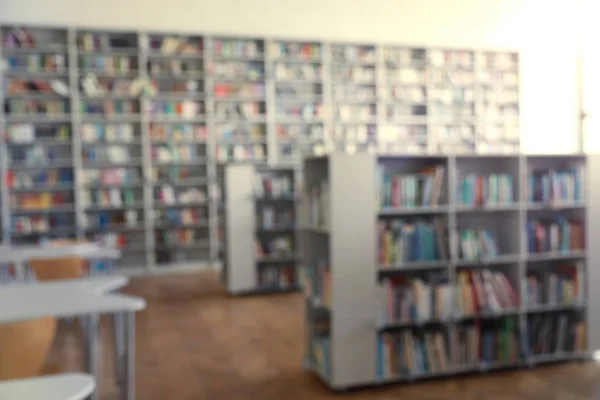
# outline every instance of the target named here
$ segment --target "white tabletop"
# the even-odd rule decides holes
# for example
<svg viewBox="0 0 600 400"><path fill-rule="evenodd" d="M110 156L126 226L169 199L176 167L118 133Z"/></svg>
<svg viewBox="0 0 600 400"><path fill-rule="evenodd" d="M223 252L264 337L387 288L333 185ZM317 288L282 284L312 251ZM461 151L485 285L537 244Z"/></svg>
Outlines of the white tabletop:
<svg viewBox="0 0 600 400"><path fill-rule="evenodd" d="M75 282L71 287L65 283L54 287L50 284L38 283L38 284L11 286L0 289L0 323L8 323L52 316L60 318L73 317L94 314L111 314L119 312L138 311L146 308L145 299L117 294L95 294L91 292L82 291Z"/></svg>
<svg viewBox="0 0 600 400"><path fill-rule="evenodd" d="M0 291L1 291L7 288L26 288L32 285L41 285L48 290L71 290L75 289L96 294L103 294L117 290L127 285L129 281L129 278L124 276L114 275L116 276L98 277L87 277L75 279L55 280L49 281L27 282L22 282L12 283L5 286L0 286Z"/></svg>
<svg viewBox="0 0 600 400"><path fill-rule="evenodd" d="M91 394L95 387L95 381L91 376L84 374L63 374L36 378L4 381L0 383L0 400L82 400Z"/></svg>
<svg viewBox="0 0 600 400"><path fill-rule="evenodd" d="M51 258L80 257L88 259L107 258L115 259L120 257L121 254L119 250L114 248L104 247L94 243L75 243L66 245L54 246L50 244L28 245L0 245L0 262L7 263L16 263L28 261L32 259L41 258L47 259Z"/></svg>

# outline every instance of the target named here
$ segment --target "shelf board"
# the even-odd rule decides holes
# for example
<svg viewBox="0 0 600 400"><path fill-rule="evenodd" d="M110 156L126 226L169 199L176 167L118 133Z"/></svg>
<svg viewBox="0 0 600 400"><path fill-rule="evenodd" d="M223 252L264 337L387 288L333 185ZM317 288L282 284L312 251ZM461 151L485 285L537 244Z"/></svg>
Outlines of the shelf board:
<svg viewBox="0 0 600 400"><path fill-rule="evenodd" d="M402 322L387 322L379 326L378 329L379 332L385 332L392 331L409 328L420 328L434 326L444 325L448 325L452 322L451 319L432 319L428 320L422 320Z"/></svg>
<svg viewBox="0 0 600 400"><path fill-rule="evenodd" d="M209 203L203 202L185 203L169 204L165 204L159 203L155 200L153 207L159 209L180 208L193 208L198 207L196 208L207 207Z"/></svg>
<svg viewBox="0 0 600 400"><path fill-rule="evenodd" d="M263 255L261 256L256 256L256 263L260 264L275 263L290 263L297 262L299 259L298 255Z"/></svg>
<svg viewBox="0 0 600 400"><path fill-rule="evenodd" d="M427 214L441 214L449 212L448 206L444 205L438 206L427 206L405 207L383 207L379 210L378 215L381 216L395 216L404 215Z"/></svg>
<svg viewBox="0 0 600 400"><path fill-rule="evenodd" d="M531 203L527 204L527 210L530 211L557 211L573 209L583 209L587 206L582 202L574 202L564 201L566 202L542 203Z"/></svg>
<svg viewBox="0 0 600 400"><path fill-rule="evenodd" d="M586 257L586 252L583 250L579 251L557 252L530 253L526 255L526 262L539 262L559 260L577 259Z"/></svg>
<svg viewBox="0 0 600 400"><path fill-rule="evenodd" d="M469 205L456 205L456 212L465 213L488 212L518 211L522 208L521 204L517 203L510 204L493 204L477 205L473 206Z"/></svg>
<svg viewBox="0 0 600 400"><path fill-rule="evenodd" d="M531 306L527 306L525 313L537 313L557 311L562 311L582 309L586 307L586 305L580 302L573 302L575 303L553 304L546 304Z"/></svg>
<svg viewBox="0 0 600 400"><path fill-rule="evenodd" d="M518 263L521 259L518 254L508 254L504 255L499 255L495 257L490 258L470 259L460 259L455 262L456 267L480 267L484 268L490 265L509 264L514 263Z"/></svg>
<svg viewBox="0 0 600 400"><path fill-rule="evenodd" d="M316 233L324 235L329 235L329 229L325 227L322 227L314 225L305 224L301 224L299 228L304 231L309 232Z"/></svg>
<svg viewBox="0 0 600 400"><path fill-rule="evenodd" d="M11 214L40 214L63 213L75 213L75 205L70 204L68 205L52 205L51 208L11 208Z"/></svg>
<svg viewBox="0 0 600 400"><path fill-rule="evenodd" d="M40 186L36 187L20 188L9 188L8 190L11 192L20 192L24 193L31 192L47 192L66 191L70 191L74 190L74 185L55 185L53 186L48 186L42 187Z"/></svg>
<svg viewBox="0 0 600 400"><path fill-rule="evenodd" d="M505 309L497 311L489 312L481 312L474 314L466 315L462 314L460 315L456 315L454 319L457 321L464 321L480 319L493 319L505 317L510 316L519 315L521 312L519 308L514 308L510 309Z"/></svg>
<svg viewBox="0 0 600 400"><path fill-rule="evenodd" d="M91 205L83 206L84 211L89 212L118 211L132 209L139 209L144 208L143 202L134 202L136 203L117 205Z"/></svg>
<svg viewBox="0 0 600 400"><path fill-rule="evenodd" d="M399 264L387 265L380 265L377 271L381 274L391 274L403 272L411 272L423 270L431 270L442 269L447 268L450 264L450 260L434 260L432 261L418 261L404 262Z"/></svg>
<svg viewBox="0 0 600 400"><path fill-rule="evenodd" d="M256 229L256 233L261 234L279 233L286 232L292 232L296 231L296 227L293 225L283 225L279 226L265 227L260 227Z"/></svg>

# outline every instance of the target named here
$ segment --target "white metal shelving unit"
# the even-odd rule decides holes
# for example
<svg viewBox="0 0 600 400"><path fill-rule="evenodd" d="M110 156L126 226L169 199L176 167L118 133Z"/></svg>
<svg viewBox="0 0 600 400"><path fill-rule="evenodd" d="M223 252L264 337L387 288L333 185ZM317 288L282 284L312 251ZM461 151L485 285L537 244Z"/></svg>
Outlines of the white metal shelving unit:
<svg viewBox="0 0 600 400"><path fill-rule="evenodd" d="M598 163L597 157L578 155L531 155L382 156L338 153L327 156L307 158L304 163L305 186L300 220L302 240L301 252L307 297L305 366L335 390L358 386L395 382L406 382L465 373L480 373L512 367L532 367L543 363L585 359L598 347L600 333L596 322L599 311L591 291L599 276L595 267L597 255L590 240L595 232L596 213L589 206L592 199L589 188L598 178L592 167ZM437 256L397 261L390 265L381 262L381 223L429 221L434 218L441 218L448 236L447 249ZM385 279L403 279L406 284L410 279L437 280L441 277L450 289L447 301L451 306L444 316L433 314L426 320L417 315L406 320L390 320L381 316L389 313L389 299L398 300L385 291ZM433 165L442 165L444 174L441 197L432 205L380 206L382 188L374 177L380 166L395 176L419 175L423 169ZM518 305L503 304L501 308L479 310L472 314L459 306L463 298L461 275L483 271L503 273L517 293ZM393 337L407 333L421 337L441 332L446 341L426 356L425 365L445 352L443 368L426 367L418 372L401 370L396 366L408 362L400 352L394 357L385 352L384 336ZM472 203L462 196L460 182L471 174L488 177L492 174L512 175L512 200ZM473 326L489 329L500 323L513 324L507 334L515 338L508 352L508 339L492 346L493 360L486 359L486 339L479 339L480 358L468 363L462 357L459 336L463 330ZM528 231L528 221L556 221L562 219L579 224L579 234L569 228L570 242L556 251L537 246L555 246L554 239L541 240L538 232ZM498 254L470 257L461 246L464 229L483 228L491 232L498 247ZM545 289L542 297L532 299L531 277L562 273L573 274L578 289L557 289L552 300L552 281L539 280ZM571 172L578 175L577 183L571 184L571 178L562 178L561 184L553 183L553 200L543 201L537 197L542 190L537 181L532 189L531 182L540 171ZM535 320L549 317L585 323L582 333L570 327L560 340L560 325L556 325L541 336L551 344L541 349L536 347L540 336ZM412 350L411 362L414 369L420 369L415 357L420 357ZM576 349L568 347L574 341L580 341ZM582 241L575 235L583 235L588 238ZM393 363L396 373L388 369Z"/></svg>
<svg viewBox="0 0 600 400"><path fill-rule="evenodd" d="M3 37L16 33L10 41L3 40L0 48L7 67L3 74L3 98L13 97L15 79L32 79L45 82L61 80L67 85L62 97L53 90L19 90L26 104L64 97L65 112L49 114L36 111L19 117L2 109L0 118L8 129L19 119L26 124L69 127L65 143L45 143L36 136L35 145L22 142L21 147L40 148L55 171L63 161L66 172L50 177L44 162L30 162L22 172L18 167L8 139L2 141L7 154L3 162L6 181L2 194L2 233L5 241L17 241L19 236L13 226L16 221L10 203L14 196L48 193L53 212L45 202L41 210L27 209L27 214L60 229L44 229L41 236L82 238L109 234L112 229L127 237L121 268L131 274L194 269L218 259L220 251L218 165L236 162L300 167L301 156L337 151L388 154L423 154L441 152L518 152L518 144L506 145L518 136L518 54L508 51L489 52L375 44L336 43L316 40L211 36L198 33L102 30L82 28L2 25ZM30 170L43 175L45 181L61 183L44 189L27 178L21 188L13 184L13 170L23 174ZM173 183L167 191L195 200L163 205L159 192L164 182L185 176L188 182ZM92 141L84 133L91 125L111 128ZM119 82L119 90L89 93L90 80L105 88ZM181 163L173 158L186 145L194 160ZM111 185L101 184L103 172L114 171ZM68 148L72 149L49 156L48 146ZM119 157L101 155L102 148L116 148L107 153L120 153ZM118 215L129 222L115 224L109 216ZM58 200L51 193L71 196L68 201ZM185 228L172 222L185 215ZM182 246L180 237L193 239ZM108 197L108 202L98 202L96 197ZM159 153L169 153L161 163ZM56 204L74 206L61 210Z"/></svg>

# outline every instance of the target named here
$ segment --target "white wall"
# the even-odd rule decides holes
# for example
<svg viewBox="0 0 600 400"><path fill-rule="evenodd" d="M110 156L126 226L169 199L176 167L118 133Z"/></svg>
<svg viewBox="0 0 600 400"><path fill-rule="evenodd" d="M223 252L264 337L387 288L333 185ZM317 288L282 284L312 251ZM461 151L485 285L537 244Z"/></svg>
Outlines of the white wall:
<svg viewBox="0 0 600 400"><path fill-rule="evenodd" d="M399 43L471 48L507 48L522 51L522 143L524 151L532 153L563 153L577 151L579 146L576 77L576 42L578 21L577 0L299 0L28 0L0 0L0 22L13 22L110 28L120 28L268 36Z"/></svg>

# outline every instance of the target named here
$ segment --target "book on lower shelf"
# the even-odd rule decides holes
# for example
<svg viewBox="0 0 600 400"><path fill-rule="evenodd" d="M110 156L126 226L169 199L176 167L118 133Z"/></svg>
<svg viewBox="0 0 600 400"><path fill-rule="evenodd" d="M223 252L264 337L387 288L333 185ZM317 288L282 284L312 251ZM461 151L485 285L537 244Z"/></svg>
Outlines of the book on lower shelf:
<svg viewBox="0 0 600 400"><path fill-rule="evenodd" d="M557 359L562 354L585 352L587 348L587 326L585 320L581 319L577 312L563 312L559 313L542 313L529 315L527 319L528 329L527 341L528 347L528 354L533 357L556 355Z"/></svg>
<svg viewBox="0 0 600 400"><path fill-rule="evenodd" d="M485 369L516 363L523 357L523 350L520 346L519 333L519 320L515 317L505 317L493 320L477 320L472 323L464 324L459 326L455 336L456 342L454 343L456 359L454 363L458 366Z"/></svg>
<svg viewBox="0 0 600 400"><path fill-rule="evenodd" d="M411 330L407 329L399 332L381 334L378 340L378 355L377 374L379 379L396 379L409 378L416 375L439 374L448 371L451 366L451 362L448 344L447 333L440 329L424 330Z"/></svg>
<svg viewBox="0 0 600 400"><path fill-rule="evenodd" d="M550 252L561 253L581 251L585 249L585 228L583 222L578 220L570 220L563 216L556 217L558 218L543 220L530 220L527 224L527 244L529 253L545 253Z"/></svg>
<svg viewBox="0 0 600 400"><path fill-rule="evenodd" d="M504 311L516 311L520 304L518 293L514 286L504 272L486 269L480 270L459 271L457 275L456 304L457 312L464 316L479 316L500 313Z"/></svg>
<svg viewBox="0 0 600 400"><path fill-rule="evenodd" d="M303 276L303 285L305 293L310 302L313 307L323 307L331 310L332 300L331 274L328 263L324 260L322 260L309 265L305 265L302 270Z"/></svg>
<svg viewBox="0 0 600 400"><path fill-rule="evenodd" d="M382 279L380 285L382 301L381 320L382 326L397 324L420 324L435 321L444 322L452 316L453 308L453 292L447 274L435 272L430 274L424 280L419 277L396 276Z"/></svg>
<svg viewBox="0 0 600 400"><path fill-rule="evenodd" d="M460 247L460 251L462 259L467 260L492 259L499 256L501 252L497 242L496 236L492 231L485 229L464 229L459 232Z"/></svg>
<svg viewBox="0 0 600 400"><path fill-rule="evenodd" d="M263 266L258 269L257 286L260 289L284 289L293 288L297 286L296 268L294 264L287 266L277 266L273 267L269 266Z"/></svg>
<svg viewBox="0 0 600 400"><path fill-rule="evenodd" d="M554 306L582 304L584 299L584 264L582 260L578 262L563 262L550 270L546 268L529 268L527 273L525 294L527 307L532 309L545 306Z"/></svg>

